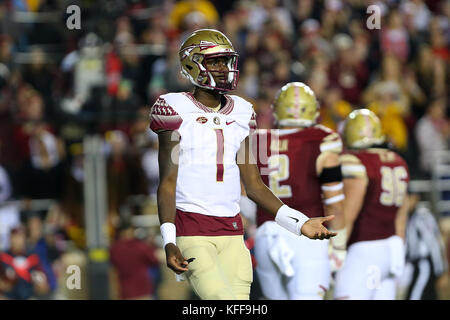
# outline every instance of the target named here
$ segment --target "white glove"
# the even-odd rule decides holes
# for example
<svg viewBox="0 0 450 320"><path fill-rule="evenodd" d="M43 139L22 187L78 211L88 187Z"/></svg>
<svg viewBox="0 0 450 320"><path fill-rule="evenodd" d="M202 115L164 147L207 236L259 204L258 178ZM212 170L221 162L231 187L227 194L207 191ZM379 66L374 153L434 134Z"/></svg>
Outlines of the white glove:
<svg viewBox="0 0 450 320"><path fill-rule="evenodd" d="M339 249L333 248L330 244L329 257L330 265L330 269L332 274L336 273L343 265L345 261L347 250L343 249Z"/></svg>
<svg viewBox="0 0 450 320"><path fill-rule="evenodd" d="M346 232L347 234L346 228L338 230L332 230L338 233L338 235L330 240L329 253L329 257L331 272L333 274L339 270L343 266L346 256L347 252L346 247L347 237Z"/></svg>
<svg viewBox="0 0 450 320"><path fill-rule="evenodd" d="M391 263L390 272L394 277L400 277L403 273L405 265L405 246L404 241L401 237L397 236L393 236L388 239Z"/></svg>

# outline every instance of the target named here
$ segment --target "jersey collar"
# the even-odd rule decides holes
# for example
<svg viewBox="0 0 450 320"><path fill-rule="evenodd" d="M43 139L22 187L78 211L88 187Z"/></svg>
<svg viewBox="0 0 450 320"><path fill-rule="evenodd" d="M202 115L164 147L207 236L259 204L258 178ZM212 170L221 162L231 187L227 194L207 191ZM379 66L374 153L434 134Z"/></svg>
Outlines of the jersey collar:
<svg viewBox="0 0 450 320"><path fill-rule="evenodd" d="M191 100L194 104L194 105L205 112L210 113L216 113L216 112L211 109L211 108L207 107L197 100L196 100L191 92L183 92L183 94ZM224 105L217 113L224 114L226 114L224 115L230 114L234 107L234 102L232 98L227 95L223 95L226 99L225 107Z"/></svg>

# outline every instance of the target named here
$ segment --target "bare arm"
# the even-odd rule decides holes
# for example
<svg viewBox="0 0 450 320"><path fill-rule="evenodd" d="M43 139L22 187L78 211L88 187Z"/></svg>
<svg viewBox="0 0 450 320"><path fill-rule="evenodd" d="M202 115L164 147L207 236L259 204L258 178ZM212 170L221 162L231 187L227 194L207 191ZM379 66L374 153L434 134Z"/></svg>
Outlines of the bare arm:
<svg viewBox="0 0 450 320"><path fill-rule="evenodd" d="M363 204L368 182L367 178L344 178L344 192L346 200L345 199L344 207L346 226L348 238L350 236L353 228L353 225L357 218L359 214Z"/></svg>
<svg viewBox="0 0 450 320"><path fill-rule="evenodd" d="M402 206L398 209L396 217L395 222L396 235L400 236L403 240L405 240L406 228L407 221L410 208L409 203L409 197L410 196L406 195L403 202Z"/></svg>
<svg viewBox="0 0 450 320"><path fill-rule="evenodd" d="M250 144L248 136L241 144L241 147L238 154L238 164L242 182L244 186L247 197L256 203L266 211L274 215L274 217L283 203L279 198L274 195L270 189L266 186L262 180L256 163L250 151Z"/></svg>
<svg viewBox="0 0 450 320"><path fill-rule="evenodd" d="M247 137L242 143L237 156L238 160L238 164L240 171L241 179L246 191L247 196L266 211L275 216L277 216L280 208L284 206L283 202L277 197L271 191L264 183L261 178L258 168L251 152L249 137ZM323 225L323 223L332 219L335 217L331 216L329 217L308 219L303 225L301 229L301 233L311 239L327 239L336 235L336 233L329 232ZM298 221L298 219L293 218L293 219Z"/></svg>
<svg viewBox="0 0 450 320"><path fill-rule="evenodd" d="M166 131L158 134L159 144L159 152L158 157L160 181L157 192L157 199L158 213L160 224L169 223L175 224L176 210L176 200L175 196L176 192L176 186L178 170L178 154L177 150L179 141L176 137L177 133L172 131ZM178 247L173 243L168 243L165 247L167 266L176 273L179 274L188 270L186 259L182 255Z"/></svg>
<svg viewBox="0 0 450 320"><path fill-rule="evenodd" d="M241 216L242 216L248 221L253 224L257 223L256 222L256 217L257 207L255 203L250 199L247 196L244 185L243 184L241 180L241 196L239 204L240 206Z"/></svg>
<svg viewBox="0 0 450 320"><path fill-rule="evenodd" d="M325 216L333 215L337 218L332 221L330 226L332 230L337 231L338 235L331 240L331 248L329 252L329 258L332 275L343 266L346 257L347 239L347 235L344 212L344 191L342 177L341 163L339 157L340 149L335 152L325 151L316 159L316 167L317 175L323 182L321 185L322 194Z"/></svg>
<svg viewBox="0 0 450 320"><path fill-rule="evenodd" d="M343 188L338 187L342 185L342 181L336 181L338 182L322 183L322 193L324 201L324 208L326 216L334 215L335 219L331 223L332 229L337 230L345 228L344 205L344 200L339 200L343 193ZM325 152L320 155L317 160L317 173L319 177L324 168L331 168L335 167L340 166L339 154L332 152Z"/></svg>
<svg viewBox="0 0 450 320"><path fill-rule="evenodd" d="M175 151L179 142L179 141L173 139L173 131L167 131L158 134L159 146L158 160L159 168L159 174L160 180L157 192L157 197L158 213L160 224L167 223L165 222L175 223L176 210L175 203L176 184L178 171L178 155ZM177 157L172 160L172 156Z"/></svg>

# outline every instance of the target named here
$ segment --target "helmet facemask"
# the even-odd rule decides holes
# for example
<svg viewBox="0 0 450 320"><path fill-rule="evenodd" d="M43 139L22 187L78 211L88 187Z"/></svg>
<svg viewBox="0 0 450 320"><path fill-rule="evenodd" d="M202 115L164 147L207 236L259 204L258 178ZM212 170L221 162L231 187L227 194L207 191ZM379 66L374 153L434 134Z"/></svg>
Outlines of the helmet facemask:
<svg viewBox="0 0 450 320"><path fill-rule="evenodd" d="M237 86L239 72L237 67L238 59L238 55L234 49L229 39L222 32L212 29L202 29L196 31L184 41L180 49L179 54L182 75L189 79L195 86L224 93L231 90L234 90ZM211 67L212 64L206 62L211 59L226 59L226 61L221 61L220 70Z"/></svg>
<svg viewBox="0 0 450 320"><path fill-rule="evenodd" d="M218 91L222 93L233 90L236 88L238 82L239 72L237 67L238 61L238 56L236 53L225 52L221 53L201 54L194 54L192 58L192 62L195 63L200 71L196 80L187 72L182 73L189 78L194 85L204 88ZM227 59L226 64L227 70L216 70L208 68L207 64L207 60L223 57ZM220 74L223 74L226 81L222 82L216 81Z"/></svg>

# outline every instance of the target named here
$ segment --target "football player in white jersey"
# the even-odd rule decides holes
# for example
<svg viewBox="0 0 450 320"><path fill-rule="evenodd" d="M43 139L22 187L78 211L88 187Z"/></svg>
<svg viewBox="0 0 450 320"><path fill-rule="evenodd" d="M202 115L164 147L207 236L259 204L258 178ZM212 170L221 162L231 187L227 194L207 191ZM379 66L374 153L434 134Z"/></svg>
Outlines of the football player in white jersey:
<svg viewBox="0 0 450 320"><path fill-rule="evenodd" d="M313 239L329 239L337 234L327 230L323 224L334 216L310 219L302 213L283 204L265 185L261 179L258 168L251 155L249 138L250 130L256 126L255 115L251 104L242 98L224 93L236 88L238 79L237 54L228 38L220 32L212 29L202 29L195 32L182 44L179 54L183 74L195 85L193 92L171 93L160 96L152 107L150 117L150 128L158 133L160 180L157 195L158 211L168 268L188 279L195 293L202 299L249 299L250 287L252 280L252 267L250 254L244 243L239 204L241 192L240 180L242 180L249 198L274 216L277 224L298 235L302 234Z"/></svg>

